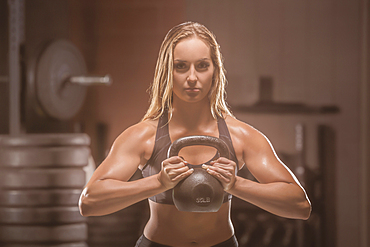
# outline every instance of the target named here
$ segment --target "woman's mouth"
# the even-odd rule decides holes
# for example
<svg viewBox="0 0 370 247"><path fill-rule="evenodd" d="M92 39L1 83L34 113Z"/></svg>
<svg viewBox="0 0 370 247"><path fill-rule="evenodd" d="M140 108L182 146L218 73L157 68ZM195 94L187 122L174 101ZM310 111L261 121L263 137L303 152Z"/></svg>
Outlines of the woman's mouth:
<svg viewBox="0 0 370 247"><path fill-rule="evenodd" d="M190 92L198 92L201 90L198 88L186 88L185 91Z"/></svg>

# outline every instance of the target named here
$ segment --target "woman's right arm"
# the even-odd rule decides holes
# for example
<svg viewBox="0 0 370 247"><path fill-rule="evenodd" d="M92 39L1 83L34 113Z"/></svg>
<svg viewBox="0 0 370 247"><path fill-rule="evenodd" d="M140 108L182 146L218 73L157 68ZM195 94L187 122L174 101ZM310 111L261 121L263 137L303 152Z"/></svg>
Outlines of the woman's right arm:
<svg viewBox="0 0 370 247"><path fill-rule="evenodd" d="M86 186L82 192L79 203L80 213L84 216L94 216L110 214L124 208L153 195L162 192L164 188L156 177L152 176L147 178L134 181L127 182L137 169L142 162L145 162L146 157L154 145L155 128L149 124L142 122L127 129L116 139L109 153L105 159L95 171Z"/></svg>
<svg viewBox="0 0 370 247"><path fill-rule="evenodd" d="M169 161L165 162L168 166L168 169L163 169L159 174L133 181L128 181L140 165L144 165L151 155L154 145L156 128L146 122L142 122L125 130L115 141L107 157L96 170L82 192L79 202L80 213L84 216L98 216L112 213L122 209L142 200L167 190L176 185L179 181L187 176L191 173L181 158L177 157L172 157ZM170 176L170 172L176 175L177 176Z"/></svg>

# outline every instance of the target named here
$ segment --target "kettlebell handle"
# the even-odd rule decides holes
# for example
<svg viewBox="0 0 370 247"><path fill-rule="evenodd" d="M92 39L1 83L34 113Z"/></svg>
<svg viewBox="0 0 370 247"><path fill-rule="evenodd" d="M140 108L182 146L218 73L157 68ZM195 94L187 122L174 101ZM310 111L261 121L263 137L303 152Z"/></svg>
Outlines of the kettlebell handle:
<svg viewBox="0 0 370 247"><path fill-rule="evenodd" d="M178 139L172 143L168 150L167 157L168 158L178 155L179 151L183 148L187 146L201 145L214 147L215 148L219 151L221 157L229 158L229 149L227 145L223 140L216 137L201 135L197 136L191 136L183 137Z"/></svg>

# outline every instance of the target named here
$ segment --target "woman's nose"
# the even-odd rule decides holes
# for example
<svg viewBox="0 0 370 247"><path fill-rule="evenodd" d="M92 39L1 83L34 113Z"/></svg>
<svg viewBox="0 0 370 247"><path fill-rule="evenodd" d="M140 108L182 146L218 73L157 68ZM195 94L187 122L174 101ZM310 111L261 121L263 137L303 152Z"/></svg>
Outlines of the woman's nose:
<svg viewBox="0 0 370 247"><path fill-rule="evenodd" d="M196 75L196 71L194 67L192 66L189 71L189 74L187 78L187 81L192 82L196 82L197 80L198 79Z"/></svg>

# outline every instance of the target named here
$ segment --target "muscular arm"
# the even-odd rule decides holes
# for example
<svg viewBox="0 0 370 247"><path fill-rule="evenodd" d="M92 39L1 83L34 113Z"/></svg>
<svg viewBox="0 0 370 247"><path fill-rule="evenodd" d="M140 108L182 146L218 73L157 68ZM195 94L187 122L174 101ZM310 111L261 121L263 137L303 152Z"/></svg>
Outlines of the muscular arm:
<svg viewBox="0 0 370 247"><path fill-rule="evenodd" d="M261 133L250 126L235 119L229 119L228 124L236 153L240 162L244 162L247 167L252 174L259 182L255 182L235 175L236 166L235 162L224 158L220 158L214 162L212 166L205 166L209 173L217 178L223 184L224 190L271 213L288 218L307 219L311 211L311 206L308 198L304 190L292 172L280 161L267 138Z"/></svg>
<svg viewBox="0 0 370 247"><path fill-rule="evenodd" d="M310 216L311 208L310 203L304 190L294 175L278 158L271 144L263 134L249 126L245 125L240 131L243 159L247 167L252 174L259 182L255 182L241 177L236 177L234 186L228 192L265 210L280 216L290 218L306 219Z"/></svg>
<svg viewBox="0 0 370 247"><path fill-rule="evenodd" d="M110 152L107 157L96 170L90 180L87 184L81 195L79 203L80 211L83 216L93 216L109 214L124 208L142 200L166 190L166 189L159 181L157 176L153 176L133 181L127 182L141 164L146 162L147 156L151 153L154 143L155 128L146 123L141 123L128 129L121 134L114 143Z"/></svg>

